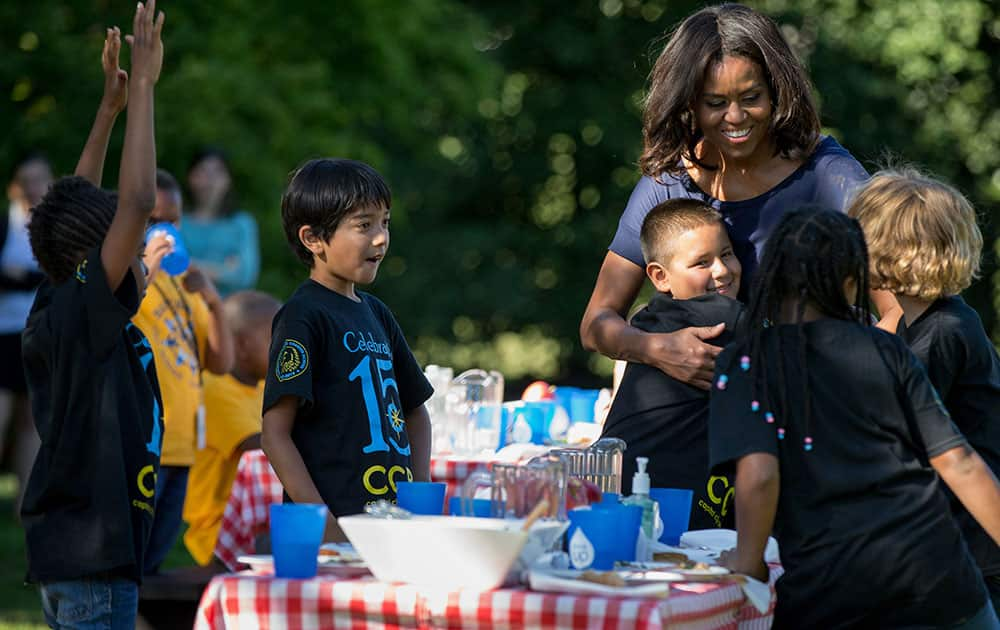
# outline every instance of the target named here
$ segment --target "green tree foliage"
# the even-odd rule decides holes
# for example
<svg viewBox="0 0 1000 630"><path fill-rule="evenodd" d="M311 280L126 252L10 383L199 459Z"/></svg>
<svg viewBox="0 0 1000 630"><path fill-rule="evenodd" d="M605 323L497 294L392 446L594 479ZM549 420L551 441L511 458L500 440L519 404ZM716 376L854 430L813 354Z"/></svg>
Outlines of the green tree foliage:
<svg viewBox="0 0 1000 630"><path fill-rule="evenodd" d="M168 2L167 58L156 98L160 163L183 178L189 156L204 143L225 146L233 161L240 203L260 220L264 261L261 287L285 298L305 274L289 252L279 224L278 201L289 171L309 156L340 155L366 160L386 175L395 193L393 243L374 289L394 309L422 361L497 368L514 378L531 376L586 380L610 367L581 349L576 330L598 269L637 175L644 79L668 29L702 3L658 0L583 0L573 3L423 0L401 4L349 0L333 3ZM850 0L757 0L752 4L775 17L810 68L827 128L870 167L889 151L951 180L977 203L990 235L1000 199L1000 119L993 88L1000 61L1000 22L989 0L911 0L905 3ZM20 150L38 145L50 153L62 172L72 169L100 92L99 54L104 24L128 25L129 4L103 1L37 0L0 6L0 84L10 91L0 104L9 131L0 140L0 163L10 164ZM969 298L990 326L995 321L987 279L970 289ZM107 185L114 185L120 128L109 161ZM985 270L996 269L992 253Z"/></svg>

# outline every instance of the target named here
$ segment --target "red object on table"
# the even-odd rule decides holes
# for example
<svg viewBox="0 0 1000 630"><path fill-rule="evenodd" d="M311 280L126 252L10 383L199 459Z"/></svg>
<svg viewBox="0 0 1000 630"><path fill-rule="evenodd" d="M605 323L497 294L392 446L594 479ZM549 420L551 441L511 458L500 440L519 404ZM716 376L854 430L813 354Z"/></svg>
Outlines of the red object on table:
<svg viewBox="0 0 1000 630"><path fill-rule="evenodd" d="M781 573L779 569L772 571L771 609L763 615L746 603L740 586L734 583L712 584L675 584L666 599L605 597L535 592L521 588L480 592L430 593L409 585L380 583L371 578L346 580L323 576L308 580L291 580L245 574L216 575L205 590L198 609L195 625L196 630L275 628L380 628L389 627L502 629L527 627L560 629L590 627L761 630L771 627L774 600L773 581Z"/></svg>
<svg viewBox="0 0 1000 630"><path fill-rule="evenodd" d="M223 517L214 553L230 570L236 570L243 567L237 560L238 556L255 553L255 538L269 529L269 505L282 502L283 488L262 450L252 450L243 454ZM471 473L478 470L486 470L492 462L454 457L436 457L431 460L431 476L433 481L443 481L447 484L445 504L446 509L450 498L460 491L460 486Z"/></svg>

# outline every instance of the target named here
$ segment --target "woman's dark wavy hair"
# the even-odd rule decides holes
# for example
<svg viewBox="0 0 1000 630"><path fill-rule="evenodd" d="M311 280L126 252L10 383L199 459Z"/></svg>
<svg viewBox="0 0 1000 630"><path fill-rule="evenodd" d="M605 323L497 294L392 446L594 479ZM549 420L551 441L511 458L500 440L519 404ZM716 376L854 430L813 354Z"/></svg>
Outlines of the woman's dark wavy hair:
<svg viewBox="0 0 1000 630"><path fill-rule="evenodd" d="M801 159L811 154L819 140L820 124L808 77L775 23L770 18L740 4L724 4L705 8L689 16L670 34L668 42L656 61L650 76L651 85L645 101L643 131L644 147L640 160L641 171L646 175L657 178L664 173L677 174L683 170L681 159L686 159L705 169L714 169L697 159L696 148L703 135L698 126L694 110L701 96L707 71L726 56L743 57L755 63L764 74L772 99L772 114L769 135L774 141L776 154L792 159Z"/></svg>
<svg viewBox="0 0 1000 630"><path fill-rule="evenodd" d="M281 202L282 222L286 237L296 256L311 269L314 263L313 255L300 240L298 233L302 226L309 225L315 234L326 241L332 236L342 219L355 209L373 205L391 208L391 192L383 177L372 167L362 162L347 159L324 158L310 160L298 168L292 175Z"/></svg>
<svg viewBox="0 0 1000 630"><path fill-rule="evenodd" d="M71 176L58 179L43 198L41 203L33 209L28 227L30 244L34 255L41 269L55 285L69 279L79 264L90 250L102 243L114 217L117 206L117 195L94 185L83 177Z"/></svg>
<svg viewBox="0 0 1000 630"><path fill-rule="evenodd" d="M830 317L870 325L870 310L868 304L868 254L863 232L857 221L840 212L806 208L787 213L768 239L755 278L746 320L748 336L733 357L749 356L749 375L752 385L752 401L758 401L761 414L773 413L781 436L790 414L800 412L789 408L783 357L794 352L797 359L796 373L808 375L808 345L802 318L808 304ZM811 399L808 378L802 378L804 407L801 412L806 439L811 440ZM782 334L774 334L771 341L772 327L777 324L793 324L796 328L795 348L783 348ZM795 319L790 322L782 321L781 310L787 299L795 304ZM857 297L852 305L844 294L844 282L852 278L857 288ZM768 376L778 379L776 383L768 383ZM771 393L777 390L777 400L772 400ZM730 364L722 374L732 369ZM805 447L811 449L811 441Z"/></svg>

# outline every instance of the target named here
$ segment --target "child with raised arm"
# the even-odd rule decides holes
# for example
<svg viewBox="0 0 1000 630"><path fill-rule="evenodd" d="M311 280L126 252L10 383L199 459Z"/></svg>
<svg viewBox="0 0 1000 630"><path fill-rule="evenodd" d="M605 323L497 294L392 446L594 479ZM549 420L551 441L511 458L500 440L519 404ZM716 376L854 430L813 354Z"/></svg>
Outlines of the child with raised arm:
<svg viewBox="0 0 1000 630"><path fill-rule="evenodd" d="M310 268L309 278L297 289L275 318L264 398L262 445L285 490L286 497L297 503L326 503L332 515L327 531L328 539L343 538L334 517L360 513L366 504L382 499L395 501L397 481L428 481L431 438L429 416L424 404L433 391L410 350L390 309L374 296L356 290L356 285L372 283L389 244L390 190L380 175L367 164L345 159L315 159L301 166L294 174L282 198L282 223L293 252Z"/></svg>
<svg viewBox="0 0 1000 630"><path fill-rule="evenodd" d="M735 471L737 548L722 560L735 571L766 580L763 552L772 527L780 546L784 575L778 579L774 628L858 627L873 628L952 627L996 628L998 623L979 572L939 487L942 479L995 541L1000 541L1000 484L951 420L918 360L900 338L868 324L868 254L860 224L844 214L831 211L792 211L777 226L766 246L748 312L748 338L727 347L721 354L710 404L710 459L716 470Z"/></svg>
<svg viewBox="0 0 1000 630"><path fill-rule="evenodd" d="M155 0L137 5L132 34L126 38L131 47L131 78L118 67L119 29L107 30L103 56L105 91L97 116L74 176L58 180L34 211L29 227L32 250L47 278L38 292L23 337L25 374L41 447L30 476L22 507L28 562L28 580L39 584L46 621L53 627L134 627L146 542L151 527L162 427L161 408L151 350L143 334L128 321L138 308L146 282L140 256L147 219L155 201L154 89L162 64L162 11L154 20ZM125 108L129 100L118 195L99 188L108 141L117 114Z"/></svg>
<svg viewBox="0 0 1000 630"><path fill-rule="evenodd" d="M214 284L201 270L192 265L180 276L172 276L160 268L164 257L173 251L173 242L163 235L151 237L145 247L144 260L148 268L148 290L133 321L147 336L153 349L163 403L164 432L153 527L150 537L144 568L145 575L156 573L176 541L181 525L189 472L195 461L198 444L203 443L207 424L203 402L203 377L207 374L226 374L233 366L233 339L223 314L222 300ZM180 186L167 171L157 170L157 203L152 212L151 221L179 226L182 214Z"/></svg>
<svg viewBox="0 0 1000 630"><path fill-rule="evenodd" d="M957 427L996 475L1000 473L1000 359L977 314L959 295L978 273L983 241L974 208L962 194L950 186L910 170L878 172L860 191L849 209L849 215L859 220L872 253L871 278L872 287L892 292L905 312L897 331L924 366ZM963 535L984 576L995 609L1000 610L1000 547L983 529L950 491L951 508L963 531Z"/></svg>
<svg viewBox="0 0 1000 630"><path fill-rule="evenodd" d="M602 437L618 437L627 443L622 469L622 480L632 480L638 456L649 457L648 473L653 487L692 489L693 493L689 529L731 528L733 524L731 483L724 475L710 475L708 463L708 392L673 378L651 365L628 362L604 426ZM740 287L741 269L719 212L697 200L680 198L661 202L648 213L642 224L640 239L648 277L657 291L646 306L632 317L630 325L646 332L667 333L693 326L711 326L724 321L724 333L708 342L722 346L733 340L744 309L736 299Z"/></svg>

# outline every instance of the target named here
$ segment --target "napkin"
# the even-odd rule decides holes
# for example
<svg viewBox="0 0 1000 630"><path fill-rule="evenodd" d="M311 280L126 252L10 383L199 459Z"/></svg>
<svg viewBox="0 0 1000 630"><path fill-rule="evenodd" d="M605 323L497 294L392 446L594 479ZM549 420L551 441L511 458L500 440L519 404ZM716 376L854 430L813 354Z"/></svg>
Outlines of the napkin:
<svg viewBox="0 0 1000 630"><path fill-rule="evenodd" d="M715 553L716 559L722 551L734 548L737 542L737 531L728 529L691 530L681 535L680 546L688 554L691 549ZM780 563L778 543L773 537L769 537L765 550L764 559L766 563Z"/></svg>

